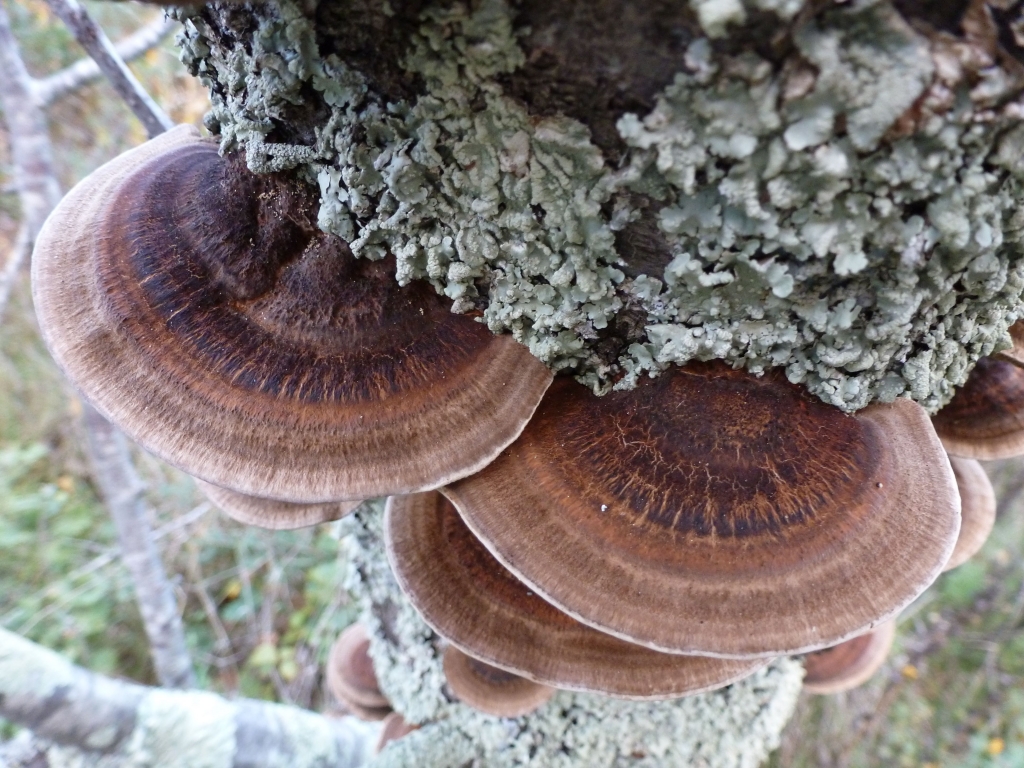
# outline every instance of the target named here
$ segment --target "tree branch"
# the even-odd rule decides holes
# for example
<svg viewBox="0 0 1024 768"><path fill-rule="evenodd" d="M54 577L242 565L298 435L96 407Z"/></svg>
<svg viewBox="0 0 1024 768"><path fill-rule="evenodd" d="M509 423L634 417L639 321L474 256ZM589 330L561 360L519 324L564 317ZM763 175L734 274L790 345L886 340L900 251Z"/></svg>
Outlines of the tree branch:
<svg viewBox="0 0 1024 768"><path fill-rule="evenodd" d="M99 79L103 74L96 62L91 58L84 58L67 67L35 82L34 94L37 104L41 107L49 106L55 101L89 83ZM129 36L115 44L114 49L120 59L126 62L131 61L144 55L158 45L176 26L172 21L164 16L159 16Z"/></svg>
<svg viewBox="0 0 1024 768"><path fill-rule="evenodd" d="M48 6L61 19L92 58L117 92L144 126L149 136L153 137L173 127L173 123L169 117L151 98L128 68L104 33L77 0L46 0Z"/></svg>
<svg viewBox="0 0 1024 768"><path fill-rule="evenodd" d="M143 486L128 456L128 446L122 434L88 404L83 403L89 453L95 478L117 531L123 561L129 570L159 681L166 688L194 688L195 681L190 657L185 643L183 626L173 591L154 543L147 506L142 497Z"/></svg>
<svg viewBox="0 0 1024 768"><path fill-rule="evenodd" d="M27 229L30 243L34 243L35 238L46 217L60 199L61 195L44 114L36 107L32 94L32 80L20 56L5 7L0 2L0 102L8 128L13 168L13 179L21 200L23 222Z"/></svg>
<svg viewBox="0 0 1024 768"><path fill-rule="evenodd" d="M28 226L23 224L19 230L16 240L0 275L0 322L1 322L15 281L22 265L25 261L30 249L30 239Z"/></svg>
<svg viewBox="0 0 1024 768"><path fill-rule="evenodd" d="M0 628L0 717L29 728L39 738L76 749L85 755L103 755L108 768L163 765L228 766L232 768L264 768L268 766L288 766L292 768L355 768L370 759L381 726L347 718L332 719L293 707L246 699L229 701L209 692L156 689L107 678L74 666L59 655Z"/></svg>

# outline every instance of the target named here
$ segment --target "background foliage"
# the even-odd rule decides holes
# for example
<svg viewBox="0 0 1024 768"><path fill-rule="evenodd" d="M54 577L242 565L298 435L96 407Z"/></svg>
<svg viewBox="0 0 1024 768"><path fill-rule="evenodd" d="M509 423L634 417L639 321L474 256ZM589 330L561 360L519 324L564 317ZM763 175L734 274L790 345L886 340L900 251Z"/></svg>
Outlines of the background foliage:
<svg viewBox="0 0 1024 768"><path fill-rule="evenodd" d="M821 766L1024 767L1024 515L1022 462L990 466L1000 497L1000 517L992 538L977 559L943 577L901 619L896 649L883 671L861 690L834 697L805 697L770 765L780 768ZM0 624L60 651L92 670L155 683L127 572L118 561L114 531L90 481L78 419L81 408L44 349L32 316L27 276L22 277L0 327ZM134 457L144 478L165 563L175 582L200 683L217 691L280 700L314 708L333 708L321 692L322 666L331 641L356 614L341 588L335 529L329 525L296 532L271 533L237 525L207 505L189 478L139 451ZM48 112L64 188L109 158L145 139L144 131L102 80L60 100ZM83 53L41 0L13 0L8 6L31 73L39 78L76 61ZM138 77L177 122L199 123L208 103L205 92L182 70L170 39L131 66ZM18 205L11 179L6 137L0 127L0 255L9 252L18 228ZM115 41L160 12L130 3L85 2Z"/></svg>

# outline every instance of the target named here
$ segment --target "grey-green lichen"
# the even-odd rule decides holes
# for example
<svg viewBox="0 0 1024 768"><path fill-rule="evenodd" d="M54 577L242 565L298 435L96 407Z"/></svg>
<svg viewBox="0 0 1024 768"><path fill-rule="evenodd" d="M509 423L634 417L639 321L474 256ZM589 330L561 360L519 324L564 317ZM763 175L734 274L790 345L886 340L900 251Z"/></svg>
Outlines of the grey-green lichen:
<svg viewBox="0 0 1024 768"><path fill-rule="evenodd" d="M288 0L262 6L251 45L216 54L202 16L184 14L183 60L213 87L213 119L226 150L243 146L255 172L300 168L321 190L320 226L348 240L354 252L372 258L394 253L400 283L424 277L454 301L453 312L479 308L493 332L509 331L554 369L569 369L596 390L633 386L639 377L691 359L720 359L755 372L779 365L821 398L849 411L907 394L933 411L947 401L978 358L1010 345L1006 330L1021 312L1024 269L1019 83L1000 68L995 53L913 30L887 0L858 0L802 15L799 0L690 0L708 36L726 34L755 11L771 11L792 38L793 52L781 67L748 54L717 54L709 39L696 39L649 115L624 114L617 125L628 154L612 168L580 122L564 117L537 117L503 92L500 77L523 66L523 53L505 0L426 6L401 65L423 83L419 97L384 103L357 71L333 55L320 56L311 22ZM660 202L658 225L672 256L664 272L625 279L614 235L639 215L627 202L638 193ZM273 122L312 92L326 110L310 145L272 143ZM623 311L644 313L643 333L612 363L594 353L602 332Z"/></svg>
<svg viewBox="0 0 1024 768"><path fill-rule="evenodd" d="M600 696L559 692L547 705L525 717L508 719L485 716L456 701L446 690L441 663L442 640L423 621L402 594L382 555L381 504L366 504L341 523L350 570L347 587L361 601L363 618L371 634L371 654L382 690L407 721L425 724L423 728L387 747L370 768L430 768L455 765L494 768L576 768L583 765L664 768L700 765L710 768L757 767L778 744L780 732L794 710L802 679L802 667L792 660L780 660L747 679L716 692L666 702L628 702Z"/></svg>

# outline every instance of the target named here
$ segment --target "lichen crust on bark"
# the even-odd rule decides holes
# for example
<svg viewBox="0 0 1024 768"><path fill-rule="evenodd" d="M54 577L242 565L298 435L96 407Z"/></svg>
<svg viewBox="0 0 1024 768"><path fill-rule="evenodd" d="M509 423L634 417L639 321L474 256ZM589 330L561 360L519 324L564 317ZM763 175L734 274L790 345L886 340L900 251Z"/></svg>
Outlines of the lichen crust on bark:
<svg viewBox="0 0 1024 768"><path fill-rule="evenodd" d="M824 400L847 410L908 395L933 412L950 398L978 358L1010 346L1006 329L1021 314L1024 285L1022 179L1024 66L1004 50L990 17L967 18L957 33L905 18L889 0L810 5L796 0L695 0L651 7L671 17L680 50L674 71L638 109L619 110L609 138L595 120L537 105L536 62L561 41L542 40L532 3L487 0L472 3L353 0L328 4L279 0L258 6L180 11L182 60L211 87L213 108L208 121L227 151L243 149L254 172L295 169L321 190L320 226L369 259L395 253L400 283L425 278L454 302L453 312L479 311L493 332L510 332L553 369L569 371L596 390L634 385L638 378L693 359L722 359L757 373L777 365ZM742 37L754 23L769 34L764 46Z"/></svg>
<svg viewBox="0 0 1024 768"><path fill-rule="evenodd" d="M359 601L371 639L370 652L382 691L407 722L422 723L424 727L389 746L370 764L371 768L423 767L456 765L495 768L567 768L580 765L647 766L705 765L709 768L756 768L778 744L779 736L795 707L803 675L801 664L789 659L778 660L753 676L719 691L665 702L629 702L595 695L560 692L548 703L530 715L513 719L486 716L456 701L445 687L441 658L444 642L422 620L400 590L382 554L382 502L369 502L339 523L349 570L346 586Z"/></svg>

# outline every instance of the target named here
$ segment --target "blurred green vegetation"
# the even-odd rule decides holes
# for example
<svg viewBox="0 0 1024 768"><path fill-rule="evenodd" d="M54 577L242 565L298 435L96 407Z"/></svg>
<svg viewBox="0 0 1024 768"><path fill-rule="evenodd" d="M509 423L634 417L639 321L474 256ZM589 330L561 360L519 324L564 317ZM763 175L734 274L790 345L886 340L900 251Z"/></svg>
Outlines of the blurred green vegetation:
<svg viewBox="0 0 1024 768"><path fill-rule="evenodd" d="M148 683L156 682L128 573L118 560L116 535L90 479L78 418L81 407L46 352L32 314L28 278L24 273L0 322L0 625L61 652L87 668ZM342 588L336 529L328 525L295 532L269 532L238 525L210 507L188 477L138 450L135 463L146 484L159 546L183 612L186 634L201 686L225 693L272 699L314 708L332 706L322 698L322 667L332 640L355 618L355 610ZM61 98L47 111L58 169L65 189L104 161L147 138L140 125L103 80ZM78 60L85 54L41 0L4 0L30 72L39 79ZM198 123L208 107L207 93L180 67L172 37L130 65L141 82L176 121ZM155 7L128 3L88 2L84 3L115 42L161 14ZM7 138L0 124L0 262L5 260L18 231L18 199L13 189Z"/></svg>

